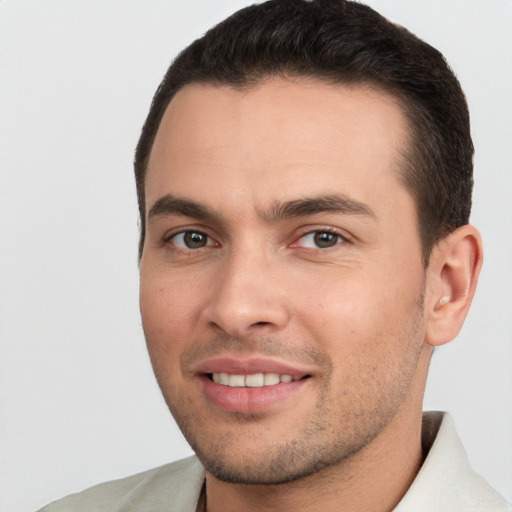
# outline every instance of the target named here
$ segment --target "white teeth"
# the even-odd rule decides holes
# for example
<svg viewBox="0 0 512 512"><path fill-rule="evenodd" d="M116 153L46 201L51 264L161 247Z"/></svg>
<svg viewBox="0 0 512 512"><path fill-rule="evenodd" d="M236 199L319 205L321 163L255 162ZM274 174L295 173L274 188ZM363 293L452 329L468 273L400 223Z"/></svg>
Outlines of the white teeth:
<svg viewBox="0 0 512 512"><path fill-rule="evenodd" d="M245 376L241 375L229 375L229 381L228 383L229 387L245 387Z"/></svg>
<svg viewBox="0 0 512 512"><path fill-rule="evenodd" d="M245 386L248 387L260 387L264 385L265 381L264 375L262 373L258 373L258 374L247 375L245 378Z"/></svg>
<svg viewBox="0 0 512 512"><path fill-rule="evenodd" d="M280 378L279 374L275 373L269 373L265 375L265 385L274 385L279 383L280 382Z"/></svg>
<svg viewBox="0 0 512 512"><path fill-rule="evenodd" d="M214 382L220 384L225 385L229 385L229 378L228 374L224 373L214 373L212 374L213 380Z"/></svg>
<svg viewBox="0 0 512 512"><path fill-rule="evenodd" d="M254 388L258 387L274 385L281 383L286 383L297 380L300 380L301 377L293 377L287 374L282 375L275 373L259 373L247 375L232 375L225 373L212 373L213 382L230 387L250 387Z"/></svg>

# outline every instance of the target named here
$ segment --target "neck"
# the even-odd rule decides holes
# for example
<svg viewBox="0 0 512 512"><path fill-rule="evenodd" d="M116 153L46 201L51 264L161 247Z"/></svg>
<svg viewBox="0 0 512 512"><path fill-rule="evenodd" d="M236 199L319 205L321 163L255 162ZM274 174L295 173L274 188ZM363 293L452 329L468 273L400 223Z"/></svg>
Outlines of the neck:
<svg viewBox="0 0 512 512"><path fill-rule="evenodd" d="M408 397L393 419L381 433L370 443L360 450L336 465L325 468L315 474L290 483L277 485L250 485L225 483L218 480L209 473L206 478L206 494L207 512L232 512L243 510L248 512L264 510L271 512L298 510L306 512L330 512L339 511L341 506L344 512L358 512L362 510L371 510L377 512L388 512L393 510L410 487L421 466L423 459L421 440L422 410L422 400L426 376L426 368L423 376L417 374ZM422 354L427 366L429 354Z"/></svg>

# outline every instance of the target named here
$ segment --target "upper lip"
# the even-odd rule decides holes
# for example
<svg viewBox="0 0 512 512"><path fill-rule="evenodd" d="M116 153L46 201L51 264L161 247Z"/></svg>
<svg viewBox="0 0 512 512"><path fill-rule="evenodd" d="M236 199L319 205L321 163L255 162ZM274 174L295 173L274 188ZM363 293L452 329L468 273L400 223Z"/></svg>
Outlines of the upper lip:
<svg viewBox="0 0 512 512"><path fill-rule="evenodd" d="M311 374L307 369L302 368L280 361L269 359L252 357L251 358L219 357L204 361L198 364L195 369L196 373L200 374L223 373L242 375L247 375L259 373L276 373L282 375L289 375L293 377L299 377Z"/></svg>

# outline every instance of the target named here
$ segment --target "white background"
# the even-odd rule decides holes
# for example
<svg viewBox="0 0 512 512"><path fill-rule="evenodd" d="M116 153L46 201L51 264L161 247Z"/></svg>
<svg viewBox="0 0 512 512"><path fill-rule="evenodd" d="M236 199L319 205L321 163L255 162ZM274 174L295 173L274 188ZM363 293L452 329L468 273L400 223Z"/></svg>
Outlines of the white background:
<svg viewBox="0 0 512 512"><path fill-rule="evenodd" d="M168 413L154 381L145 349L138 311L137 256L137 208L132 172L133 151L154 90L175 54L214 23L248 2L231 0L148 0L0 0L0 511L29 512L58 497L105 480L117 478L173 460L190 453ZM368 2L393 20L398 21L444 52L468 93L476 151L476 187L473 222L481 228L486 248L486 262L473 310L458 340L438 350L434 356L425 407L451 411L473 464L510 501L512 495L512 175L512 1L508 0L373 0Z"/></svg>

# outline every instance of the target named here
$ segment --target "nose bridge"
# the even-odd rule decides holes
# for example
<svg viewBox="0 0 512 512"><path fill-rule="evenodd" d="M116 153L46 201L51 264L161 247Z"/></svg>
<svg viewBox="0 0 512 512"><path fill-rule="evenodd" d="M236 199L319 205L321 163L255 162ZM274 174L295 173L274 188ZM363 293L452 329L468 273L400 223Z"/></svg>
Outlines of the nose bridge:
<svg viewBox="0 0 512 512"><path fill-rule="evenodd" d="M204 310L208 322L232 336L243 336L252 331L264 328L274 330L281 328L287 323L289 316L287 301L282 290L273 278L276 272L277 256L269 255L261 245L249 243L241 243L232 247L223 261L219 273L215 277L214 284L209 302Z"/></svg>

